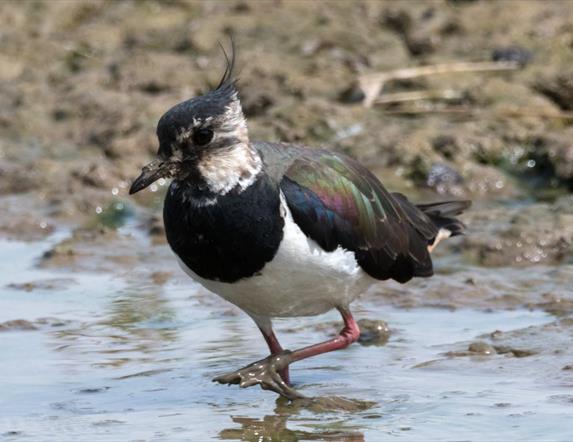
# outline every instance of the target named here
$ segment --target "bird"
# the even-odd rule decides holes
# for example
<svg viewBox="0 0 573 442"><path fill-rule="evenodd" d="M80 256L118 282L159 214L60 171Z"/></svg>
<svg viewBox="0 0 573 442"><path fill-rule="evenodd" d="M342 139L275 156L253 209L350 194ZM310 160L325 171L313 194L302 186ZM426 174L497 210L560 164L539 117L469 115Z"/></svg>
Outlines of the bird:
<svg viewBox="0 0 573 442"><path fill-rule="evenodd" d="M465 226L457 217L472 204L465 199L415 205L402 194L389 192L377 177L356 160L335 151L295 144L251 140L241 104L235 72L236 51L233 44L231 57L224 51L227 66L218 85L207 92L174 105L158 121L156 132L159 144L157 156L132 183L129 194L139 192L160 178L172 179L165 196L163 217L167 241L184 272L205 288L235 305L253 319L269 347L269 356L235 371L215 377L214 382L242 387L259 386L292 400L306 397L292 386L288 366L297 361L347 347L360 337L359 327L351 312L350 304L372 284L381 280L394 280L403 284L416 277L433 276L431 252L441 240L464 233ZM344 325L339 334L331 339L292 351L283 348L273 330L272 319L320 315L334 309L339 311Z"/></svg>

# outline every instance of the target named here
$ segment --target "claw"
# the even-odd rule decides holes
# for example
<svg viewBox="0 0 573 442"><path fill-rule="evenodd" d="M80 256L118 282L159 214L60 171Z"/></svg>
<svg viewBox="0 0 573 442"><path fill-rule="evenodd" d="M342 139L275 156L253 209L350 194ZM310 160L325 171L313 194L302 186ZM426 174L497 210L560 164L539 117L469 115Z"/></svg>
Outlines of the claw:
<svg viewBox="0 0 573 442"><path fill-rule="evenodd" d="M218 376L213 379L214 382L218 382L222 384L238 384L242 388L246 388L259 384L263 390L271 390L290 400L301 399L306 397L288 385L278 373L291 363L291 351L285 351L278 354L273 355L242 368L232 373Z"/></svg>

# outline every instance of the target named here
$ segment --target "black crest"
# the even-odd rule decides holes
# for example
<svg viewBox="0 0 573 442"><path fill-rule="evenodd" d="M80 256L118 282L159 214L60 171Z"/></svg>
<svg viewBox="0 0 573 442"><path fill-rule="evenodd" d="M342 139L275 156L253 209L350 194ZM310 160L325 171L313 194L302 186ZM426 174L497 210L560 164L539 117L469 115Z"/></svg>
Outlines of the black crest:
<svg viewBox="0 0 573 442"><path fill-rule="evenodd" d="M234 41L232 37L230 40L231 44L231 56L228 55L223 45L219 41L219 45L222 51L226 61L226 65L224 73L219 83L215 89L215 91L223 90L230 87L234 92L237 80L235 77L236 55L237 53L236 46Z"/></svg>
<svg viewBox="0 0 573 442"><path fill-rule="evenodd" d="M225 113L228 106L237 96L235 72L236 46L231 38L231 52L230 57L221 44L220 45L224 55L226 63L225 70L221 79L216 88L203 95L195 97L177 104L167 111L160 119L158 123L157 132L160 143L160 153L167 157L171 154L170 149L172 144L181 130L186 130L194 125L196 121L206 121L210 118L215 118Z"/></svg>

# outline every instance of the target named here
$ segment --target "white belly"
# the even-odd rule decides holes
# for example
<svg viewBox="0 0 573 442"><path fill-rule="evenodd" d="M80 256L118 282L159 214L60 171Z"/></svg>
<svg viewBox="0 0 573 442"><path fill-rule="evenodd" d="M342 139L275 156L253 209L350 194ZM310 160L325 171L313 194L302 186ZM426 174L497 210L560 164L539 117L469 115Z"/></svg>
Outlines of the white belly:
<svg viewBox="0 0 573 442"><path fill-rule="evenodd" d="M180 265L187 274L206 288L254 316L273 317L309 316L323 313L339 306L347 306L374 281L357 264L353 253L340 248L332 252L325 252L312 240L306 237L293 220L285 201L281 197L281 203L285 221L283 239L275 256L271 262L267 263L259 274L233 283L228 283L203 279L197 275L180 260Z"/></svg>

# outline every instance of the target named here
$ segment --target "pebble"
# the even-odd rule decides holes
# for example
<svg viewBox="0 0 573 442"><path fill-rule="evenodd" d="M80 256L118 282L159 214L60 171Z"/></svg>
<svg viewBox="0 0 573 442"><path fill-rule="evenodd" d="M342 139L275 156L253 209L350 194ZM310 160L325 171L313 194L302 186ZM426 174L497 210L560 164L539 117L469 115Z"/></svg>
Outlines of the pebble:
<svg viewBox="0 0 573 442"><path fill-rule="evenodd" d="M387 343L391 334L390 328L386 322L382 320L361 319L358 322L361 332L358 342L363 345L367 346L372 345L381 346Z"/></svg>

